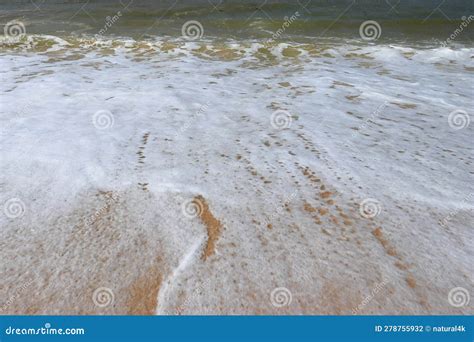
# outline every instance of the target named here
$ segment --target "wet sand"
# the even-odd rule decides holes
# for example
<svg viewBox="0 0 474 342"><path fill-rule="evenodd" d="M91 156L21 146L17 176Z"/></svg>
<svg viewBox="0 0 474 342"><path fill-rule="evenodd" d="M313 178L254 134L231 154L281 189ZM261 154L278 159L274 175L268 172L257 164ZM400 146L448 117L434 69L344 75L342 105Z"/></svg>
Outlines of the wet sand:
<svg viewBox="0 0 474 342"><path fill-rule="evenodd" d="M0 54L0 62L6 66L2 91L1 155L3 168L1 182L3 213L0 217L0 306L3 314L453 314L472 314L472 302L452 306L450 292L460 287L472 293L473 213L470 201L473 154L469 143L473 125L457 130L449 126L448 115L456 108L470 108L470 78L464 67L472 65L471 49L436 48L431 50L394 46L321 46L275 44L273 50L254 43L229 43L226 49L238 57L222 60L213 53L225 49L219 45L176 42L168 51L165 43L135 43L115 41L116 47L51 45L54 51L31 51ZM81 60L68 60L68 56L81 52Z"/></svg>

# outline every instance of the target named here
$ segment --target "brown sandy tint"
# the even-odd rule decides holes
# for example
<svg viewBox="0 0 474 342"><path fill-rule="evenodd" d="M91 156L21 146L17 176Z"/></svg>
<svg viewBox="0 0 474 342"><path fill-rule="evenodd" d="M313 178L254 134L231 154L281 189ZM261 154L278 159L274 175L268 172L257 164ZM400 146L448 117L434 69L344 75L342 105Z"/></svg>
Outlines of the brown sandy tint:
<svg viewBox="0 0 474 342"><path fill-rule="evenodd" d="M319 208L318 210L319 214L323 216L327 214L328 213L328 209L324 208Z"/></svg>
<svg viewBox="0 0 474 342"><path fill-rule="evenodd" d="M401 270L407 271L406 270L409 268L406 265L398 261L396 263L395 261L395 266Z"/></svg>
<svg viewBox="0 0 474 342"><path fill-rule="evenodd" d="M397 256L398 254L393 246L391 246L387 239L384 237L382 231L380 227L372 231L372 233L377 239L381 244L388 255L393 256Z"/></svg>
<svg viewBox="0 0 474 342"><path fill-rule="evenodd" d="M316 212L317 209L313 207L307 202L305 202L304 205L304 210L310 213Z"/></svg>
<svg viewBox="0 0 474 342"><path fill-rule="evenodd" d="M150 268L143 275L133 282L129 288L129 292L130 294L126 306L128 311L127 314L132 315L154 315L157 305L157 299L162 279L161 275L156 268Z"/></svg>
<svg viewBox="0 0 474 342"><path fill-rule="evenodd" d="M325 199L331 196L332 194L332 192L328 191L323 191L325 192L321 192L320 195L321 198Z"/></svg>
<svg viewBox="0 0 474 342"><path fill-rule="evenodd" d="M409 287L411 288L415 288L416 286L416 282L415 278L411 275L410 275L406 277L406 281Z"/></svg>
<svg viewBox="0 0 474 342"><path fill-rule="evenodd" d="M390 103L395 105L402 109L413 109L417 107L417 105L415 104L408 103L404 103L390 102Z"/></svg>
<svg viewBox="0 0 474 342"><path fill-rule="evenodd" d="M409 288L416 290L417 286L418 288L417 282L413 274L408 271L408 265L404 262L402 258L397 251L384 236L381 228L379 227L372 231L372 233L377 239L381 244L388 255L392 256L398 259L395 263L395 266L406 273L405 280ZM426 299L426 294L420 291L416 291L417 296L420 298L419 304L423 306L427 310L431 309Z"/></svg>
<svg viewBox="0 0 474 342"><path fill-rule="evenodd" d="M219 237L221 233L222 225L220 221L216 219L210 210L207 202L203 196L199 195L194 198L194 201L198 206L201 210L200 217L207 229L207 233L208 237L206 245L202 255L202 259L205 260L210 256L215 253L215 244Z"/></svg>

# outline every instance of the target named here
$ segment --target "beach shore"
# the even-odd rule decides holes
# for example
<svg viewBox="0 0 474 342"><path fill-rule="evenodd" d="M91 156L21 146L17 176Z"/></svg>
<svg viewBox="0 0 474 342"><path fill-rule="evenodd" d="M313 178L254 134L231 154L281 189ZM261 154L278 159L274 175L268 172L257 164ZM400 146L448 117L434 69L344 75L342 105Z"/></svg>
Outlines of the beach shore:
<svg viewBox="0 0 474 342"><path fill-rule="evenodd" d="M108 54L106 50L72 50L31 55L1 56L1 63L7 67L1 88L4 95L2 149L2 190L3 210L0 248L2 314L472 314L472 306L454 307L447 298L454 287L472 288L472 207L463 199L470 194L469 167L472 163L472 149L465 138L473 127L453 131L446 120L454 106L451 88L436 87L437 78L425 79L414 73L434 69L458 91L457 106L469 104L468 72L472 74L472 60L454 51L439 49L439 60L425 61L422 51L388 47L362 51L356 46L352 52L328 48L315 57L301 49L298 58L281 55L271 59L224 58L217 62L198 55L182 58L176 47L143 61L149 47L129 46ZM7 114L21 110L13 119Z"/></svg>

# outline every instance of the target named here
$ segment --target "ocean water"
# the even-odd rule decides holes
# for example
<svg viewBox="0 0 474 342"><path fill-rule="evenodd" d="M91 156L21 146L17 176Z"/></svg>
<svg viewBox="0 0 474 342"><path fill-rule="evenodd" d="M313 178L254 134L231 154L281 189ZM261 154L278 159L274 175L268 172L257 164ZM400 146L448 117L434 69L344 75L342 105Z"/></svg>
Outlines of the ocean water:
<svg viewBox="0 0 474 342"><path fill-rule="evenodd" d="M206 37L233 38L268 38L281 27L285 20L298 12L298 19L291 23L282 39L328 37L359 38L359 27L362 22L368 20L375 20L383 26L382 40L397 39L446 39L458 25L462 17L472 15L474 7L471 1L453 0L446 3L433 0L406 1L398 2L385 0L367 1L341 0L257 1L235 1L213 0L184 1L180 0L144 1L123 0L109 1L62 1L36 0L34 1L1 1L0 6L0 20L5 23L13 19L22 19L28 27L28 32L34 34L49 34L57 36L72 34L97 34L107 23L106 17L112 18L120 11L123 15L118 23L111 25L106 32L107 36L124 36L142 39L158 36L180 37L182 24L189 20L197 20L203 24ZM460 40L472 42L472 30L459 37Z"/></svg>
<svg viewBox="0 0 474 342"><path fill-rule="evenodd" d="M473 130L474 86L473 3L468 1L402 1L230 1L0 1L0 21L5 33L0 39L0 132L2 228L0 232L0 298L11 298L20 284L28 284L29 296L19 296L0 307L8 313L229 313L352 314L375 285L383 283L385 292L356 312L361 313L423 314L472 313L472 307L453 307L446 299L452 287L472 289L474 161ZM214 255L204 262L201 253L209 234L198 217L188 216L182 206L200 194L223 226ZM104 308L90 300L95 288L107 287L115 294L115 304ZM274 289L283 287L292 293L292 302L282 309L270 300Z"/></svg>

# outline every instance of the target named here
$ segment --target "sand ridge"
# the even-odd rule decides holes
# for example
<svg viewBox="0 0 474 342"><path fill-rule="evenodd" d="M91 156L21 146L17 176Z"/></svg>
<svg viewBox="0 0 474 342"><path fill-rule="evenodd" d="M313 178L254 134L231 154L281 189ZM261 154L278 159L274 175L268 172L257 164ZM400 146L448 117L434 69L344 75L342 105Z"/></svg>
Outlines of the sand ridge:
<svg viewBox="0 0 474 342"><path fill-rule="evenodd" d="M197 195L193 200L196 205L200 208L200 212L199 216L204 225L206 226L208 238L204 249L201 258L205 261L207 258L215 253L215 245L221 233L222 229L222 225L220 221L214 217L205 198L201 195Z"/></svg>

